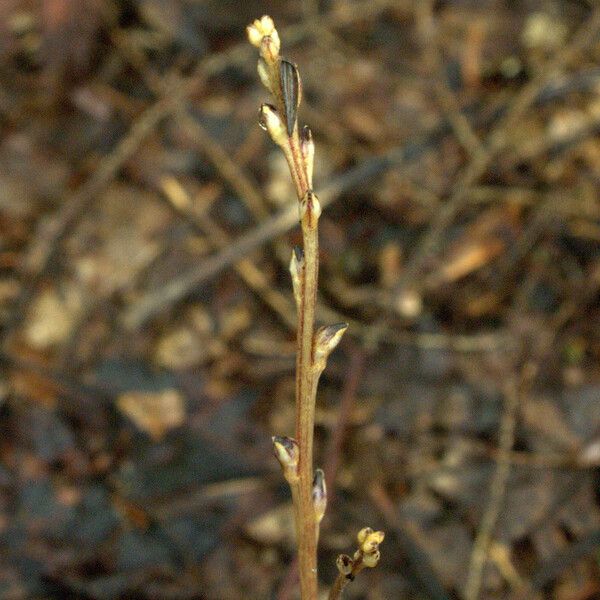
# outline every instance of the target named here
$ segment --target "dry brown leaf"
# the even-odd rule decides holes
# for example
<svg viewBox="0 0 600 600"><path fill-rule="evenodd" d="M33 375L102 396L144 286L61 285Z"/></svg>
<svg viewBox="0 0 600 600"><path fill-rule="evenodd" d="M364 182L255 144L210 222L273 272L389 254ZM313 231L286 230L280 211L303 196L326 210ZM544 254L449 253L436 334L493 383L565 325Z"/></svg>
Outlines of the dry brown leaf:
<svg viewBox="0 0 600 600"><path fill-rule="evenodd" d="M469 225L459 239L452 243L448 253L442 259L442 266L432 277L433 283L437 284L456 281L485 266L495 258L503 253L511 239L516 238L519 228L518 218L520 213L518 207L508 206L498 210L490 209Z"/></svg>
<svg viewBox="0 0 600 600"><path fill-rule="evenodd" d="M291 503L286 503L274 508L247 524L246 529L249 536L261 543L268 545L283 544L289 547L293 547L295 539L292 507Z"/></svg>
<svg viewBox="0 0 600 600"><path fill-rule="evenodd" d="M117 405L120 411L133 421L137 428L147 433L155 440L161 440L167 432L183 424L186 415L184 399L178 391L171 389L158 392L146 392L136 391L126 392L120 395L117 401Z"/></svg>
<svg viewBox="0 0 600 600"><path fill-rule="evenodd" d="M31 347L37 350L46 350L60 344L68 339L83 309L83 301L80 290L72 285L61 286L60 291L53 289L47 289L41 292L32 305L26 325L24 334L25 340Z"/></svg>

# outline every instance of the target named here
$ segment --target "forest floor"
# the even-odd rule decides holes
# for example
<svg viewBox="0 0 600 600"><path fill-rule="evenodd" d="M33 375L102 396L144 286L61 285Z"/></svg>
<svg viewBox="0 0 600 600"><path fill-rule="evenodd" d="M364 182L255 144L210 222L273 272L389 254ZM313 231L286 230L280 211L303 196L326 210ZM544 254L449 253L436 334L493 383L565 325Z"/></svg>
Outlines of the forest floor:
<svg viewBox="0 0 600 600"><path fill-rule="evenodd" d="M322 379L317 410L316 460L326 471L331 496L321 535L319 563L323 590L335 579L335 556L355 548L354 536L363 525L386 531L381 563L347 587L346 599L600 599L600 10L592 1L344 0L294 2L205 0L2 0L0 9L0 597L7 600L38 598L259 600L296 598L289 496L271 449L270 436L292 434L294 417L295 314L287 265L299 232L287 166L257 122L258 106L267 99L256 73L256 50L245 41L245 25L268 12L278 24L285 56L297 64L304 84L300 122L310 124L316 143L316 190L323 204L318 321L346 321L351 325Z"/></svg>

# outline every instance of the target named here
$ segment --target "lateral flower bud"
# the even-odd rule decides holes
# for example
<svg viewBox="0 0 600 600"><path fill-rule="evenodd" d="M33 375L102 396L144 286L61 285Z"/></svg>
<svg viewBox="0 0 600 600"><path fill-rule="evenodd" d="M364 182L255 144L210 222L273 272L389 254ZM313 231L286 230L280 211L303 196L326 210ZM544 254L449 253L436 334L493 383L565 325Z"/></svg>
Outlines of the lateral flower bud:
<svg viewBox="0 0 600 600"><path fill-rule="evenodd" d="M308 126L304 126L301 133L301 150L306 170L308 185L311 189L313 186L313 172L315 148L311 130Z"/></svg>
<svg viewBox="0 0 600 600"><path fill-rule="evenodd" d="M262 57L259 57L257 65L257 70L260 79L263 85L273 94L273 91L268 67L265 61Z"/></svg>
<svg viewBox="0 0 600 600"><path fill-rule="evenodd" d="M302 199L299 204L299 218L302 223L308 225L309 228L313 229L317 227L318 221L322 211L320 203L317 196L312 190L308 190L304 197Z"/></svg>
<svg viewBox="0 0 600 600"><path fill-rule="evenodd" d="M300 301L302 274L304 267L304 255L302 249L296 245L293 250L289 268L291 276L294 296L296 301L297 306L300 306Z"/></svg>
<svg viewBox="0 0 600 600"><path fill-rule="evenodd" d="M283 436L273 436L272 439L274 453L281 466L285 478L290 484L298 481L298 471L299 449L297 442L292 438Z"/></svg>
<svg viewBox="0 0 600 600"><path fill-rule="evenodd" d="M320 523L324 516L326 510L327 500L327 493L324 473L322 469L316 469L315 472L313 482L313 490L312 495L316 521Z"/></svg>
<svg viewBox="0 0 600 600"><path fill-rule="evenodd" d="M327 359L330 354L337 346L348 327L348 323L338 323L332 325L320 327L315 334L314 342L315 354L315 366L321 371L325 368Z"/></svg>
<svg viewBox="0 0 600 600"><path fill-rule="evenodd" d="M353 565L353 561L351 557L346 554L339 554L336 560L336 565L340 573L346 577L352 580L354 578L352 574Z"/></svg>
<svg viewBox="0 0 600 600"><path fill-rule="evenodd" d="M272 139L277 145L282 146L286 140L286 127L275 108L271 105L267 104L262 104L259 113L259 124L263 129L267 131Z"/></svg>
<svg viewBox="0 0 600 600"><path fill-rule="evenodd" d="M368 536L373 533L373 529L369 527L365 527L359 531L357 535L357 539L358 543L362 545L362 543L366 540L367 536Z"/></svg>

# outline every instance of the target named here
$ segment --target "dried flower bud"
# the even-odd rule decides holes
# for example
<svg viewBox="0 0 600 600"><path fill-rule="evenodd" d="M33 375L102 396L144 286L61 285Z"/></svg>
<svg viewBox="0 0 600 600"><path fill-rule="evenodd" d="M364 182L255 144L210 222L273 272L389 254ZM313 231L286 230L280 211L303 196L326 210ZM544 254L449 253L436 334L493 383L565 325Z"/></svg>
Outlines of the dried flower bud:
<svg viewBox="0 0 600 600"><path fill-rule="evenodd" d="M289 268L292 280L293 290L297 306L300 306L301 283L302 279L302 272L304 268L304 255L302 249L296 245L293 250Z"/></svg>
<svg viewBox="0 0 600 600"><path fill-rule="evenodd" d="M301 150L306 170L308 184L309 188L313 188L313 177L314 157L315 149L311 131L308 126L304 126L301 133Z"/></svg>
<svg viewBox="0 0 600 600"><path fill-rule="evenodd" d="M289 437L273 436L272 441L275 455L281 466L284 476L289 483L295 483L298 479L298 472L299 448L297 443L294 439Z"/></svg>
<svg viewBox="0 0 600 600"><path fill-rule="evenodd" d="M348 323L336 323L338 324L320 327L315 334L314 342L315 352L315 366L321 371L325 368L326 364L327 358L340 342L343 335L347 329Z"/></svg>
<svg viewBox="0 0 600 600"><path fill-rule="evenodd" d="M336 560L336 565L340 573L348 578L353 579L352 573L353 565L353 561L351 557L345 554L340 554Z"/></svg>
<svg viewBox="0 0 600 600"><path fill-rule="evenodd" d="M288 136L292 136L295 126L296 128L297 112L301 98L301 84L297 66L286 60L281 60L280 65L280 79L282 96L285 110L285 114Z"/></svg>
<svg viewBox="0 0 600 600"><path fill-rule="evenodd" d="M316 520L318 523L322 520L326 510L327 500L327 493L324 473L322 469L316 469L315 472L313 482L313 489L312 496Z"/></svg>
<svg viewBox="0 0 600 600"><path fill-rule="evenodd" d="M272 139L277 145L282 146L286 140L286 128L277 111L272 105L266 104L262 104L259 113L259 124L263 129L267 131Z"/></svg>
<svg viewBox="0 0 600 600"><path fill-rule="evenodd" d="M317 227L318 220L322 212L320 203L317 197L312 190L309 190L302 199L299 204L299 217L301 222L306 224L309 228L313 229Z"/></svg>

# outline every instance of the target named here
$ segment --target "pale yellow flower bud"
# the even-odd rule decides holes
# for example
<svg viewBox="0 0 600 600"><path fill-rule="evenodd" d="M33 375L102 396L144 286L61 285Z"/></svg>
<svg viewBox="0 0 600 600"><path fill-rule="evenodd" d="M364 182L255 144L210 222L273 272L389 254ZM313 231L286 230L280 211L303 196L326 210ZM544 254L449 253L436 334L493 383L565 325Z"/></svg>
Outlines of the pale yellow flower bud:
<svg viewBox="0 0 600 600"><path fill-rule="evenodd" d="M285 124L274 107L268 104L263 104L260 109L259 116L259 125L268 132L275 143L280 146L284 145L287 139L287 132Z"/></svg>
<svg viewBox="0 0 600 600"><path fill-rule="evenodd" d="M320 523L325 513L327 502L327 493L324 473L322 469L316 469L315 471L313 483L313 491L312 495L316 521Z"/></svg>
<svg viewBox="0 0 600 600"><path fill-rule="evenodd" d="M274 436L272 439L274 453L280 464L285 478L290 483L295 483L298 479L298 472L299 448L297 442L292 438L286 437Z"/></svg>
<svg viewBox="0 0 600 600"><path fill-rule="evenodd" d="M256 47L260 47L260 44L263 36L255 24L252 24L247 26L246 30L248 39L251 44Z"/></svg>
<svg viewBox="0 0 600 600"><path fill-rule="evenodd" d="M312 229L317 227L318 221L322 211L320 203L315 193L311 190L309 190L299 204L299 218L302 223L306 220L306 224Z"/></svg>
<svg viewBox="0 0 600 600"><path fill-rule="evenodd" d="M260 48L260 55L268 65L276 65L279 57L280 44L278 36L269 35L262 38L259 48Z"/></svg>
<svg viewBox="0 0 600 600"><path fill-rule="evenodd" d="M377 565L380 559L380 551L378 550L370 554L364 554L362 560L363 563L366 567L373 568Z"/></svg>
<svg viewBox="0 0 600 600"><path fill-rule="evenodd" d="M263 15L260 20L256 20L254 24L258 24L262 31L264 35L271 35L275 30L275 26L272 18L267 15Z"/></svg>
<svg viewBox="0 0 600 600"><path fill-rule="evenodd" d="M294 247L291 258L289 270L291 275L294 295L298 308L301 303L301 284L302 272L304 268L304 257L302 249L299 247Z"/></svg>
<svg viewBox="0 0 600 600"><path fill-rule="evenodd" d="M275 28L273 20L270 16L264 15L261 19L257 19L251 24L247 26L247 33L250 43L256 47L260 47L262 40L265 36L275 36L279 47L279 37Z"/></svg>
<svg viewBox="0 0 600 600"><path fill-rule="evenodd" d="M306 168L307 178L309 188L313 188L313 176L314 160L315 148L311 130L308 126L304 126L301 133L301 150Z"/></svg>
<svg viewBox="0 0 600 600"><path fill-rule="evenodd" d="M259 58L257 65L257 69L259 77L262 83L272 94L273 92L269 73L269 69L266 63L262 57Z"/></svg>
<svg viewBox="0 0 600 600"><path fill-rule="evenodd" d="M338 324L320 327L315 334L314 346L315 350L315 367L321 371L325 368L327 359L331 353L337 346L341 340L343 335L348 327L348 323L336 323Z"/></svg>
<svg viewBox="0 0 600 600"><path fill-rule="evenodd" d="M368 536L373 533L373 529L369 527L365 527L358 532L357 536L357 540L360 545L366 540L367 536Z"/></svg>
<svg viewBox="0 0 600 600"><path fill-rule="evenodd" d="M378 551L378 547L381 542L383 542L385 535L383 531L374 531L369 528L365 528L360 531L357 537L361 550L365 555L374 553L374 552Z"/></svg>

